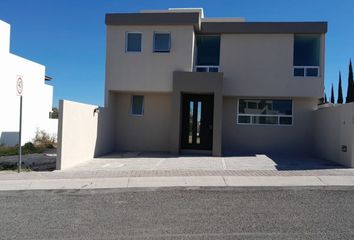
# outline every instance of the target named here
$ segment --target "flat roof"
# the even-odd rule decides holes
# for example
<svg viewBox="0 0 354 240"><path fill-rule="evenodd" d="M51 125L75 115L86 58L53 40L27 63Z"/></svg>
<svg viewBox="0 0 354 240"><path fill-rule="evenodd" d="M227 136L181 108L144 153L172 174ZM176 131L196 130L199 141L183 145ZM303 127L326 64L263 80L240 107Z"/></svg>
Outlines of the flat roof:
<svg viewBox="0 0 354 240"><path fill-rule="evenodd" d="M214 33L223 33L227 34L238 33L327 33L327 22L201 22L201 33L211 34Z"/></svg>
<svg viewBox="0 0 354 240"><path fill-rule="evenodd" d="M106 25L142 25L140 26L149 25L193 25L197 32L203 34L216 34L251 33L311 33L318 34L327 32L327 22L244 22L242 18L201 18L201 12L189 12L168 10L168 12L162 11L151 11L153 12L146 11L138 13L112 13L106 14L105 21Z"/></svg>
<svg viewBox="0 0 354 240"><path fill-rule="evenodd" d="M106 25L193 25L197 30L200 25L200 13L196 12L167 12L169 13L161 12L145 12L141 13L114 13L106 14L105 21Z"/></svg>

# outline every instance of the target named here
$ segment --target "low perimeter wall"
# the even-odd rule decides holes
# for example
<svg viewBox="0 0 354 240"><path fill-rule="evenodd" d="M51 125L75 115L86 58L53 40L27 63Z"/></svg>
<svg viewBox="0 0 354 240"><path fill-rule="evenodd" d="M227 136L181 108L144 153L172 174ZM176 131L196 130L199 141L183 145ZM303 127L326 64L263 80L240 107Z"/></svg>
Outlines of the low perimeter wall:
<svg viewBox="0 0 354 240"><path fill-rule="evenodd" d="M354 167L354 103L326 107L318 109L314 113L314 150L315 156L325 160L333 161L348 167Z"/></svg>
<svg viewBox="0 0 354 240"><path fill-rule="evenodd" d="M97 156L111 152L115 142L109 138L114 134L110 134L111 130L110 128L111 124L110 112L105 108L99 108L96 106L79 103L65 100L60 100L59 105L58 143L58 157L56 166L57 170L62 170L76 165L91 159ZM97 107L100 111L96 113L93 112Z"/></svg>

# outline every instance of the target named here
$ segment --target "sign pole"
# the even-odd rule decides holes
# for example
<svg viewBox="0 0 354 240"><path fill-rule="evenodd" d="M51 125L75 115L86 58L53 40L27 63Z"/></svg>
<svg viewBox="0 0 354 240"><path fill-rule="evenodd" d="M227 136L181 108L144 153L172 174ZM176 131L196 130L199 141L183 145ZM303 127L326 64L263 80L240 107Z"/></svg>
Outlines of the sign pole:
<svg viewBox="0 0 354 240"><path fill-rule="evenodd" d="M22 133L22 98L23 98L21 94L20 99L20 111L19 128L19 156L18 169L18 173L22 172L21 171L22 159L22 147L21 145L22 141L21 143Z"/></svg>
<svg viewBox="0 0 354 240"><path fill-rule="evenodd" d="M19 139L18 148L19 146L18 152L19 156L18 163L18 173L22 172L21 171L22 159L22 145L21 147L22 141L22 113L23 89L23 81L22 76L18 75L16 81L16 95L19 96L20 96L20 105L19 124L19 134L18 141Z"/></svg>

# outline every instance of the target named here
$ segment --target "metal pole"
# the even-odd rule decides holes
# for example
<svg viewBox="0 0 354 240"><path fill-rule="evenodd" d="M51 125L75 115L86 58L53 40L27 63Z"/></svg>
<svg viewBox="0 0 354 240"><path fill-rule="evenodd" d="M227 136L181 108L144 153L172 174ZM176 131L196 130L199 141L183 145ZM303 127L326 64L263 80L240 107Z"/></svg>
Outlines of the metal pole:
<svg viewBox="0 0 354 240"><path fill-rule="evenodd" d="M21 144L22 132L22 94L20 97L20 111L19 128L19 156L18 169L18 173L22 172L21 171L22 157L22 148Z"/></svg>

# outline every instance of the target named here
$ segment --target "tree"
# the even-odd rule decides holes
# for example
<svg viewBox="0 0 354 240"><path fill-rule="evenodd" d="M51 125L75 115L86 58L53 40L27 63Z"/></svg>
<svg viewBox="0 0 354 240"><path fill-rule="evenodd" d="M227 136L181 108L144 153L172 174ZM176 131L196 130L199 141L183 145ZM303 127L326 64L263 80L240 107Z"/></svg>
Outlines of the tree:
<svg viewBox="0 0 354 240"><path fill-rule="evenodd" d="M324 103L328 103L327 97L325 93L324 102Z"/></svg>
<svg viewBox="0 0 354 240"><path fill-rule="evenodd" d="M347 95L346 99L346 103L354 102L354 85L353 76L352 63L350 59L349 67L348 82Z"/></svg>
<svg viewBox="0 0 354 240"><path fill-rule="evenodd" d="M337 102L338 104L342 104L343 102L343 98L342 85L341 76L341 72L339 72L339 76L338 89L338 97Z"/></svg>
<svg viewBox="0 0 354 240"><path fill-rule="evenodd" d="M331 93L330 102L334 104L335 102L334 95L333 82L332 84Z"/></svg>
<svg viewBox="0 0 354 240"><path fill-rule="evenodd" d="M50 118L54 119L58 119L59 113L59 112L58 108L54 107L52 108L52 112L50 112Z"/></svg>
<svg viewBox="0 0 354 240"><path fill-rule="evenodd" d="M331 103L334 103L334 96L333 83L332 84L331 97Z"/></svg>

